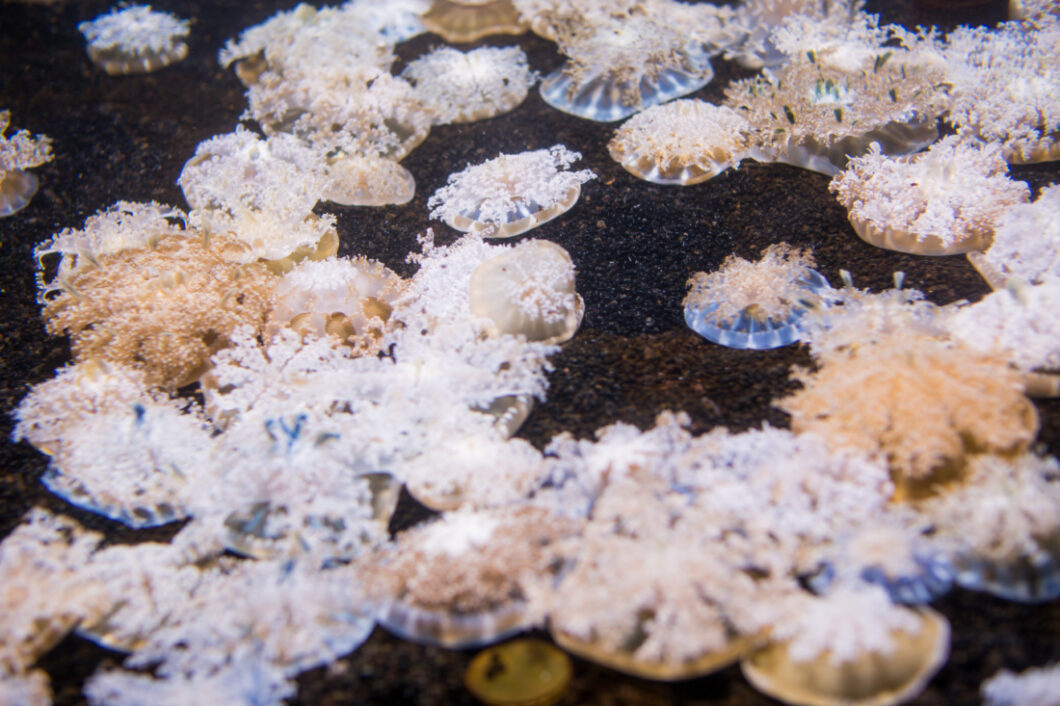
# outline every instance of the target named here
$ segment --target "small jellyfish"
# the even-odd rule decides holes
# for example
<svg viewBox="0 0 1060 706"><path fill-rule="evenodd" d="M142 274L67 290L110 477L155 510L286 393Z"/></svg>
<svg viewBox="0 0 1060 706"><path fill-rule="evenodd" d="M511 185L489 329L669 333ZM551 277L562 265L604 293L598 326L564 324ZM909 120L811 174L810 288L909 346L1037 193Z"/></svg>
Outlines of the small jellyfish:
<svg viewBox="0 0 1060 706"><path fill-rule="evenodd" d="M441 47L409 63L401 76L414 85L416 95L433 115L435 124L464 123L487 119L510 111L523 102L531 85L536 81L536 73L529 69L525 52L519 47L484 47L465 53L449 47Z"/></svg>
<svg viewBox="0 0 1060 706"><path fill-rule="evenodd" d="M822 292L829 287L825 278L813 269L814 261L811 252L798 250L781 242L766 249L761 260L753 263L731 254L718 270L709 274L701 272L694 274L689 281L691 288L684 301L686 323L692 330L711 341L728 347L760 350L784 346L797 340L799 335L797 324L804 312L819 301Z"/></svg>
<svg viewBox="0 0 1060 706"><path fill-rule="evenodd" d="M411 201L415 193L415 180L411 172L393 160L371 155L351 155L340 153L328 158L324 170L330 181L321 194L322 199L344 206L371 206L402 205Z"/></svg>
<svg viewBox="0 0 1060 706"><path fill-rule="evenodd" d="M469 283L469 302L472 315L485 321L487 332L493 335L522 335L528 340L554 344L569 340L580 325L584 312L584 300L575 290L575 274L573 262L565 249L549 241L531 239L485 261L472 272Z"/></svg>
<svg viewBox="0 0 1060 706"><path fill-rule="evenodd" d="M3 172L0 182L0 218L12 215L26 206L35 194L39 186L39 181L36 175L18 169Z"/></svg>
<svg viewBox="0 0 1060 706"><path fill-rule="evenodd" d="M693 92L706 85L714 76L708 53L702 43L685 35L663 15L630 15L620 17L599 18L598 22L561 26L557 39L560 49L569 58L567 63L546 77L541 83L540 92L545 102L558 110L586 119L602 122L617 121L644 109Z"/></svg>
<svg viewBox="0 0 1060 706"><path fill-rule="evenodd" d="M571 661L567 655L553 645L542 640L526 638L517 640L485 649L474 657L468 667L464 679L465 685L477 699L491 706L548 706L556 701L564 692L571 680L573 672Z"/></svg>
<svg viewBox="0 0 1060 706"><path fill-rule="evenodd" d="M38 189L38 177L24 170L47 163L52 158L50 138L42 135L32 136L25 130L20 130L8 137L3 137L10 123L10 112L5 110L0 110L0 218L12 215L26 206Z"/></svg>
<svg viewBox="0 0 1060 706"><path fill-rule="evenodd" d="M420 18L424 27L451 43L463 43L472 42L489 35L498 34L518 35L526 31L527 25L510 0L434 0L431 6Z"/></svg>
<svg viewBox="0 0 1060 706"><path fill-rule="evenodd" d="M211 235L233 237L243 245L242 253L232 253L231 257L242 262L265 260L272 272L288 272L296 263L306 258L317 260L334 255L340 246L334 216L313 214L313 209L324 193L338 188L338 181L322 168L312 147L293 135L277 135L264 139L239 126L235 132L216 136L199 144L194 155L183 167L178 183L192 208L187 217L189 225Z"/></svg>
<svg viewBox="0 0 1060 706"><path fill-rule="evenodd" d="M967 258L993 290L1004 289L1009 281L1022 281L1035 285L1060 278L1060 220L1055 215L1060 212L1060 183L1043 188L1033 203L1013 206L998 219L990 248L981 253L968 253Z"/></svg>
<svg viewBox="0 0 1060 706"><path fill-rule="evenodd" d="M744 0L737 7L727 27L734 41L726 49L725 58L734 59L743 67L754 70L781 65L788 60L790 48L777 46L776 33L794 20L804 18L813 23L823 31L843 31L852 24L864 3L852 0L830 0L823 2L816 0Z"/></svg>
<svg viewBox="0 0 1060 706"><path fill-rule="evenodd" d="M116 9L89 22L84 22L77 26L88 42L87 50L91 60L108 74L115 75L152 72L184 59L188 52L188 46L183 40L189 32L189 22L164 12L154 11L147 5L134 5Z"/></svg>
<svg viewBox="0 0 1060 706"><path fill-rule="evenodd" d="M697 99L683 99L650 108L634 116L617 131L608 146L611 157L633 175L653 183L689 185L701 183L740 163L747 150L748 123L739 113L727 107L719 107Z"/></svg>
<svg viewBox="0 0 1060 706"><path fill-rule="evenodd" d="M455 229L486 237L503 238L518 235L549 221L573 207L581 194L581 184L596 177L591 170L569 171L569 166L582 156L561 145L556 145L551 148L501 156L451 175L446 186L436 191L428 202L432 218L439 218Z"/></svg>
<svg viewBox="0 0 1060 706"><path fill-rule="evenodd" d="M1046 603L1060 597L1060 530L1050 536L1034 540L1035 547L1027 553L1001 561L970 553L953 556L952 563L956 583L965 589L985 592L1005 600L1033 604Z"/></svg>

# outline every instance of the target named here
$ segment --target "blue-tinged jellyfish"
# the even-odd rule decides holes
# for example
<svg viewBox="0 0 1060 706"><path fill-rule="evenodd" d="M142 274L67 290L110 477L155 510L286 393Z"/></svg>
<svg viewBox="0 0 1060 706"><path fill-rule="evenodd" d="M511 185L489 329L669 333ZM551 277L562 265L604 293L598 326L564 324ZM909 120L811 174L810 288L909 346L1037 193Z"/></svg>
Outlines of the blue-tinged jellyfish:
<svg viewBox="0 0 1060 706"><path fill-rule="evenodd" d="M931 543L930 533L907 522L885 522L881 521L859 528L850 534L840 537L833 548L826 551L826 557L819 571L807 579L808 586L817 594L826 594L839 584L856 583L873 584L882 587L894 603L910 605L924 605L947 593L954 584L954 568L942 551Z"/></svg>
<svg viewBox="0 0 1060 706"><path fill-rule="evenodd" d="M646 15L627 15L596 23L583 23L564 28L556 36L560 49L569 59L564 65L544 78L539 88L545 102L558 110L586 119L602 122L621 120L639 111L691 93L706 85L714 76L706 46L693 37L683 34L662 17Z"/></svg>
<svg viewBox="0 0 1060 706"><path fill-rule="evenodd" d="M763 350L788 345L799 338L798 322L807 309L821 302L822 294L830 288L827 280L813 269L814 261L809 250L798 250L784 242L768 247L759 262L752 262L731 254L716 272L693 274L688 283L691 288L684 301L685 321L690 328L708 340L732 348Z"/></svg>
<svg viewBox="0 0 1060 706"><path fill-rule="evenodd" d="M933 543L939 547L954 576L954 583L966 589L985 592L1004 599L1026 603L1043 603L1060 597L1060 462L1055 457L1024 453L1015 457L993 454L977 454L968 460L957 484L917 503L917 510L931 520L934 528Z"/></svg>

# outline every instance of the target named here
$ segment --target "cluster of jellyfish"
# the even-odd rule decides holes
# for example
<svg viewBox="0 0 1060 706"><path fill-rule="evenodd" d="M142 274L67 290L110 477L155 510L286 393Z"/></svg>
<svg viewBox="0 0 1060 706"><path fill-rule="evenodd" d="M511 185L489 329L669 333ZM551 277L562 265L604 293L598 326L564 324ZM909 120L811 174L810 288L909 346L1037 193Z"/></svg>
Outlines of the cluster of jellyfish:
<svg viewBox="0 0 1060 706"><path fill-rule="evenodd" d="M858 2L810 3L749 0L735 7L662 1L444 0L380 3L363 0L335 9L300 6L246 32L220 52L247 88L248 110L263 134L242 127L201 143L178 179L190 211L122 202L36 247L38 260L60 256L57 272L39 285L48 330L70 336L76 362L20 404L16 432L53 458L42 482L70 502L138 528L204 514L175 545L191 554L206 543L258 561L203 560L204 570L179 565L178 549L158 550L175 585L203 581L182 620L215 609L223 591L273 580L273 565L294 547L333 559L319 572L288 564L271 586L288 624L272 626L257 648L272 667L255 698L272 703L291 694L290 676L361 644L376 621L398 636L448 647L486 646L546 620L557 645L605 665L653 680L692 678L737 661L759 690L793 704L891 704L915 697L948 657L949 624L926 605L956 584L1029 603L1060 596L1057 463L1030 450L1040 423L1028 395L1060 393L1055 325L1041 320L1060 303L1060 187L1045 189L1035 203L1006 165L1059 158L1060 112L1003 87L1006 70L1053 80L1060 65L1060 24L1047 8L992 32L960 29L946 37L881 26ZM692 274L683 307L688 327L715 344L756 351L806 341L819 369L796 373L804 388L777 404L792 416L792 429L692 436L682 415L662 415L650 431L615 423L590 441L557 436L547 456L512 437L542 391L546 356L575 335L585 311L570 253L553 241L520 237L572 209L593 172L571 168L581 155L562 145L497 157L453 174L429 199L430 216L467 235L441 248L427 235L411 282L364 258L341 258L334 216L312 212L320 200L346 206L402 205L413 199L415 179L400 163L438 125L487 119L518 107L538 79L519 48L435 49L392 76L393 46L426 29L455 44L528 29L556 43L566 62L539 82L546 104L582 119L622 123L607 147L612 158L637 178L692 189L748 159L789 164L826 174L857 235L875 246L924 255L966 254L996 292L977 304L936 307L900 285L879 295L828 284L809 251L775 243L755 263L731 255L716 272ZM110 614L53 616L45 637L26 635L18 647L26 667L69 630L158 665L163 676L199 668L176 629L135 624L147 602L140 585ZM187 56L188 22L132 6L82 25L91 60L111 75L155 71ZM573 671L567 656L548 643L523 639L482 652L468 667L468 688L486 703L526 702L543 703L559 696ZM136 558L94 544L58 519L33 515L0 560L78 581L68 556L40 569L26 546L110 554L133 575ZM0 217L24 208L37 184L27 170L49 159L49 140L21 131L6 139L7 112L0 114ZM447 514L388 543L382 536L402 483L424 505ZM686 97L712 80L711 58L720 54L763 73L731 83L720 106ZM122 428L166 470L116 482L99 456L134 457ZM89 697L101 703L152 680L115 671L92 679ZM1021 489L981 532L967 509L1004 487ZM371 615L338 585L357 582L355 562L371 565ZM267 491L303 465L320 474L281 502ZM300 617L321 626L324 637L301 653L286 643ZM192 382L203 392L202 418L167 395ZM474 402L435 380L458 371L481 387ZM358 444L379 453L354 475L341 455ZM257 429L254 407L304 404L301 414L268 416ZM604 569L632 558L652 563L617 580ZM222 461L181 456L208 436ZM667 549L690 535L704 541L695 559ZM443 453L464 477L439 480L433 455ZM383 375L429 396L427 403L377 383ZM358 101L336 100L336 85L359 85ZM491 472L511 484L477 498ZM453 431L474 415L487 437ZM321 370L342 376L350 391L333 391ZM202 491L218 478L233 486L207 499ZM62 415L94 409L80 429ZM320 497L312 483L333 483L334 498ZM834 456L823 439L842 439L843 453ZM516 393L493 394L507 374ZM260 465L247 448L271 449ZM859 529L865 509L880 524ZM1049 241L1037 254L1027 233ZM940 119L955 133L939 140ZM660 576L677 582L660 594Z"/></svg>

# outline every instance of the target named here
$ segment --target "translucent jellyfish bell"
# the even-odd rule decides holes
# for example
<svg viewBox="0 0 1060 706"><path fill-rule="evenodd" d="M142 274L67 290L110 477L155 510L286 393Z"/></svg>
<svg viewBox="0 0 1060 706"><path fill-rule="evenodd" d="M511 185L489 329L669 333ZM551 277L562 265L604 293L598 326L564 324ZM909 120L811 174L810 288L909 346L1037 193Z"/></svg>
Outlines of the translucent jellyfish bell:
<svg viewBox="0 0 1060 706"><path fill-rule="evenodd" d="M860 649L844 660L827 651L808 659L792 653L790 641L773 643L743 660L741 666L744 675L757 690L786 703L820 706L885 706L902 703L915 697L944 663L949 653L950 626L945 617L926 607L917 609L899 608L913 618L913 629L895 629L889 633L890 650Z"/></svg>
<svg viewBox="0 0 1060 706"><path fill-rule="evenodd" d="M985 250L991 245L996 224L1011 208L1028 200L1029 191L1025 183L1011 179L999 145L973 143L951 135L924 151L908 157L890 158L882 154L878 145L873 144L865 155L850 159L845 170L834 178L829 188L847 209L850 222L858 236L876 247L923 255L950 255Z"/></svg>
<svg viewBox="0 0 1060 706"><path fill-rule="evenodd" d="M560 144L551 148L501 156L451 175L446 186L436 191L428 201L432 218L440 218L454 229L493 238L504 238L518 235L545 223L572 208L579 198L581 185L596 176L591 170L569 171L569 166L581 157L580 153L570 151Z"/></svg>
<svg viewBox="0 0 1060 706"><path fill-rule="evenodd" d="M453 43L473 42L483 37L494 34L520 34L526 31L527 25L510 0L434 0L431 6L420 18L424 26L430 31L441 36L447 41Z"/></svg>
<svg viewBox="0 0 1060 706"><path fill-rule="evenodd" d="M26 206L38 190L39 180L34 174L21 170L13 170L6 172L0 172L0 218L12 215Z"/></svg>
<svg viewBox="0 0 1060 706"><path fill-rule="evenodd" d="M825 594L840 582L854 580L883 587L893 603L912 605L926 604L948 592L953 584L954 572L950 563L936 547L931 546L929 539L917 530L898 524L881 522L859 528L839 541L838 551L830 555L824 568L808 579L808 584L817 594Z"/></svg>
<svg viewBox="0 0 1060 706"><path fill-rule="evenodd" d="M370 206L403 205L412 200L415 192L415 180L411 173L395 161L372 155L350 155L340 154L329 159L325 170L330 180L322 195L323 199L344 206Z"/></svg>
<svg viewBox="0 0 1060 706"><path fill-rule="evenodd" d="M526 53L519 46L509 47L483 47L464 53L450 47L440 47L411 62L402 73L402 77L414 84L415 93L433 116L435 124L464 123L486 119L514 110L527 96L529 88L537 79L537 74L528 67Z"/></svg>
<svg viewBox="0 0 1060 706"><path fill-rule="evenodd" d="M545 641L534 639L518 639L507 643L488 648L474 657L468 667L464 679L467 689L485 704L534 704L546 706L561 697L573 677L573 669L570 658L562 651Z"/></svg>
<svg viewBox="0 0 1060 706"><path fill-rule="evenodd" d="M784 244L770 246L760 262L754 263L730 255L720 270L709 274L697 273L688 281L693 287L684 300L685 321L689 328L710 341L732 348L763 350L787 345L799 339L798 322L807 309L814 305L829 285L822 275L811 268L813 261L808 252L799 252Z"/></svg>
<svg viewBox="0 0 1060 706"><path fill-rule="evenodd" d="M37 191L39 183L36 176L24 170L39 166L52 159L50 138L42 135L33 136L27 130L19 130L9 136L5 136L10 123L10 112L5 110L0 110L0 218L12 215L26 206Z"/></svg>
<svg viewBox="0 0 1060 706"><path fill-rule="evenodd" d="M1054 600L1060 595L1060 531L1044 541L1039 541L1036 550L1007 561L998 561L968 553L955 556L952 561L956 583L966 589L985 592L1006 600L1032 604L1043 603Z"/></svg>
<svg viewBox="0 0 1060 706"><path fill-rule="evenodd" d="M555 563L560 542L574 533L579 525L539 509L524 506L494 511L456 511L445 514L442 519L411 529L399 535L392 549L378 555L370 581L381 627L407 640L457 649L491 644L530 627L540 616L532 598L556 579L552 570L540 570Z"/></svg>
<svg viewBox="0 0 1060 706"><path fill-rule="evenodd" d="M188 45L182 40L189 33L190 23L164 12L152 11L149 5L136 5L116 9L89 22L83 22L78 27L88 42L87 50L91 61L105 70L109 75L116 75L152 72L184 59L188 53Z"/></svg>
<svg viewBox="0 0 1060 706"><path fill-rule="evenodd" d="M469 301L472 314L485 322L487 331L492 335L522 335L528 340L549 343L560 343L570 339L580 325L584 312L584 300L575 290L574 264L566 250L550 241L529 240L480 264L472 273L469 284Z"/></svg>
<svg viewBox="0 0 1060 706"><path fill-rule="evenodd" d="M684 99L649 108L623 124L608 146L611 157L633 175L645 180L661 184L691 185L703 182L740 163L747 150L748 123L739 113L727 107L721 107L696 99Z"/></svg>
<svg viewBox="0 0 1060 706"><path fill-rule="evenodd" d="M707 53L701 46L667 26L659 17L628 16L590 27L582 26L557 38L561 49L570 59L566 64L547 76L541 83L540 92L544 101L558 110L586 119L602 122L621 120L641 110L691 93L706 85L714 76Z"/></svg>

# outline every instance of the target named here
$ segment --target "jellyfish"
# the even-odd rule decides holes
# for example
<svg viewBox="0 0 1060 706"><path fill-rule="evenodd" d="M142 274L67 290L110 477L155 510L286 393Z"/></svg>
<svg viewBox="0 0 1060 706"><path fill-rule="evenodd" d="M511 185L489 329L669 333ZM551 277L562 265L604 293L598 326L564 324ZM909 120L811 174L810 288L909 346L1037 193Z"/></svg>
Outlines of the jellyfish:
<svg viewBox="0 0 1060 706"><path fill-rule="evenodd" d="M568 58L567 63L544 78L540 87L541 97L552 107L579 117L600 122L617 121L644 109L690 93L706 85L714 76L705 45L695 38L686 35L663 15L630 14L622 17L599 17L597 22L563 26L557 38L561 50Z"/></svg>
<svg viewBox="0 0 1060 706"><path fill-rule="evenodd" d="M512 110L526 98L529 88L537 79L536 73L529 69L523 49L516 47L483 47L464 53L450 47L441 47L409 63L401 75L414 85L416 95L433 115L435 124L464 123L490 118Z"/></svg>
<svg viewBox="0 0 1060 706"><path fill-rule="evenodd" d="M591 170L569 171L569 166L581 157L580 153L572 152L560 144L550 148L497 157L449 176L448 184L435 192L428 202L432 218L440 218L454 229L493 238L504 238L518 235L554 219L574 206L580 196L582 184L596 177Z"/></svg>
<svg viewBox="0 0 1060 706"><path fill-rule="evenodd" d="M659 106L651 107L628 120L615 134L608 146L611 157L633 175L645 180L661 184L693 185L708 180L729 168L738 166L748 149L747 136L750 124L734 110L695 99L681 99Z"/></svg>
<svg viewBox="0 0 1060 706"><path fill-rule="evenodd" d="M20 130L7 137L3 136L10 124L10 112L5 110L0 110L0 218L12 215L26 206L37 191L39 184L38 177L25 170L44 164L52 159L50 138L42 135L33 136L25 130Z"/></svg>
<svg viewBox="0 0 1060 706"><path fill-rule="evenodd" d="M945 617L927 607L911 608L890 604L882 589L843 589L824 597L807 597L791 606L782 623L774 626L772 643L743 659L741 669L750 683L761 692L786 703L820 706L887 706L904 702L918 695L949 657L950 626Z"/></svg>
<svg viewBox="0 0 1060 706"><path fill-rule="evenodd" d="M370 593L380 606L379 623L402 638L457 649L494 643L539 621L533 596L549 589L555 579L557 544L581 527L578 521L557 517L541 509L525 506L491 511L454 511L433 522L415 527L399 536L393 550L380 552L371 563Z"/></svg>
<svg viewBox="0 0 1060 706"><path fill-rule="evenodd" d="M1024 183L1011 179L999 145L977 144L952 135L931 146L927 151L907 157L891 158L881 154L879 146L874 143L865 155L850 159L846 169L834 178L828 187L848 210L850 222L858 236L876 247L922 255L950 255L985 250L992 243L996 222L1012 207L1028 201L1029 191Z"/></svg>
<svg viewBox="0 0 1060 706"><path fill-rule="evenodd" d="M153 72L184 59L188 52L188 46L183 40L189 32L190 23L165 12L153 11L148 5L135 5L115 9L88 22L81 23L78 28L88 41L87 51L92 62L111 75Z"/></svg>
<svg viewBox="0 0 1060 706"><path fill-rule="evenodd" d="M569 340L579 327L584 313L584 302L575 289L574 265L565 249L549 241L535 240L526 241L483 262L472 272L469 284L469 301L472 314L485 321L487 331L492 335L521 335L531 342L560 343Z"/></svg>
<svg viewBox="0 0 1060 706"><path fill-rule="evenodd" d="M520 14L510 0L434 0L428 10L420 16L421 21L427 30L441 36L449 43L463 43L472 42L491 34L508 34L517 35L526 31L527 26Z"/></svg>
<svg viewBox="0 0 1060 706"><path fill-rule="evenodd" d="M766 249L761 260L753 263L733 255L726 258L720 269L709 274L701 272L694 274L689 281L691 288L684 301L686 323L694 331L710 341L733 348L768 349L787 345L798 339L798 321L805 311L821 301L822 293L829 288L826 279L813 269L814 261L810 251L801 251L781 242Z"/></svg>

